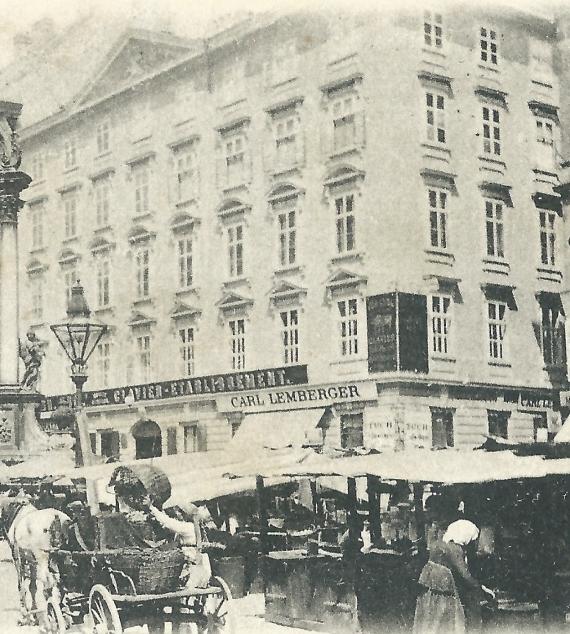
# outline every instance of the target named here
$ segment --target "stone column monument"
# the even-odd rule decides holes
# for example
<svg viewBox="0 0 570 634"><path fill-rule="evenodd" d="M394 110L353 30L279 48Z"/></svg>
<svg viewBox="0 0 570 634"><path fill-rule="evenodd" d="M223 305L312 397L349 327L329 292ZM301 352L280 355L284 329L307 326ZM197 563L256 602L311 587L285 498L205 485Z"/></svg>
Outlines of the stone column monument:
<svg viewBox="0 0 570 634"><path fill-rule="evenodd" d="M24 456L40 452L49 446L47 436L38 426L35 415L35 408L41 397L32 386L22 387L20 383L19 368L20 345L19 330L18 245L18 213L24 204L19 195L31 182L30 176L20 170L21 156L16 130L22 104L0 101L0 458L19 454Z"/></svg>

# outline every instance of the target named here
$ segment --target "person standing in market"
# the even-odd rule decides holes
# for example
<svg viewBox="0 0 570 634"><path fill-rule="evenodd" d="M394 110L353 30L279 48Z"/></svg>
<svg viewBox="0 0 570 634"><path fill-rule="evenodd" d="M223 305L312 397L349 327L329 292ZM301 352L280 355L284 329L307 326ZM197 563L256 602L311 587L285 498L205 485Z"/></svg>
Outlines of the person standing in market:
<svg viewBox="0 0 570 634"><path fill-rule="evenodd" d="M421 573L419 580L420 592L417 600L414 623L414 634L462 634L469 631L478 631L481 626L481 602L489 598L494 598L494 594L482 585L471 575L466 562L466 548L479 538L479 529L470 521L461 519L450 524L442 538L433 542L430 549L429 558Z"/></svg>

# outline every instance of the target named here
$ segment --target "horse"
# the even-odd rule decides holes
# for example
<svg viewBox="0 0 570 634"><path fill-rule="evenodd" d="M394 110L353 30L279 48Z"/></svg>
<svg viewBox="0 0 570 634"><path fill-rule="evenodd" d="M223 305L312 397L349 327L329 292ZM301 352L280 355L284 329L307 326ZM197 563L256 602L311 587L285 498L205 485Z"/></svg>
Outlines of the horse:
<svg viewBox="0 0 570 634"><path fill-rule="evenodd" d="M57 592L57 580L50 569L50 550L61 545L61 540L65 530L71 521L69 517L61 511L51 508L37 509L28 498L5 498L0 498L0 520L4 534L10 546L17 575L23 622L32 623L36 620L33 614L37 614L40 622L45 618L47 597L53 592Z"/></svg>

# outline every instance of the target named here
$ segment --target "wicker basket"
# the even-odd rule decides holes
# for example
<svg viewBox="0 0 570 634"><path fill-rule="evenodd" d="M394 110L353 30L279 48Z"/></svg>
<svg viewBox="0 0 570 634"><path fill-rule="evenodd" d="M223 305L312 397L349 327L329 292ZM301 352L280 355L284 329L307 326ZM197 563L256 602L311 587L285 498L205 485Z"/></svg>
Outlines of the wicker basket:
<svg viewBox="0 0 570 634"><path fill-rule="evenodd" d="M117 467L113 472L110 483L113 486L120 482L123 477L127 476L129 480L137 480L149 496L153 504L162 505L171 496L171 484L167 475L160 468L150 465L142 464Z"/></svg>

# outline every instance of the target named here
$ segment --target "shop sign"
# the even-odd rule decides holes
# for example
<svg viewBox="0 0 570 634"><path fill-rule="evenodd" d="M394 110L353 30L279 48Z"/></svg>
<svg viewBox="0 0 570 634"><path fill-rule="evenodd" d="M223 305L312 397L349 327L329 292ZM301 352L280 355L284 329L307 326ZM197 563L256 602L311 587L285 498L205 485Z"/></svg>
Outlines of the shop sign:
<svg viewBox="0 0 570 634"><path fill-rule="evenodd" d="M268 390L220 396L216 400L218 412L230 412L239 411L245 413L255 413L299 409L317 408L330 406L336 403L360 401L369 401L377 399L377 390L375 381L357 381L314 386L276 388Z"/></svg>
<svg viewBox="0 0 570 634"><path fill-rule="evenodd" d="M510 391L505 393L504 398L505 403L510 403L516 405L521 408L530 409L553 409L553 398L549 395L537 393Z"/></svg>
<svg viewBox="0 0 570 634"><path fill-rule="evenodd" d="M177 397L216 394L227 392L243 392L255 389L274 388L285 388L289 386L306 384L308 380L307 365L296 365L269 369L196 377L96 391L86 391L83 395L84 406L89 407L96 406L124 404L127 397L132 397L135 402L145 402ZM62 395L45 398L42 404L42 411L52 411L61 406L74 407L74 395Z"/></svg>

